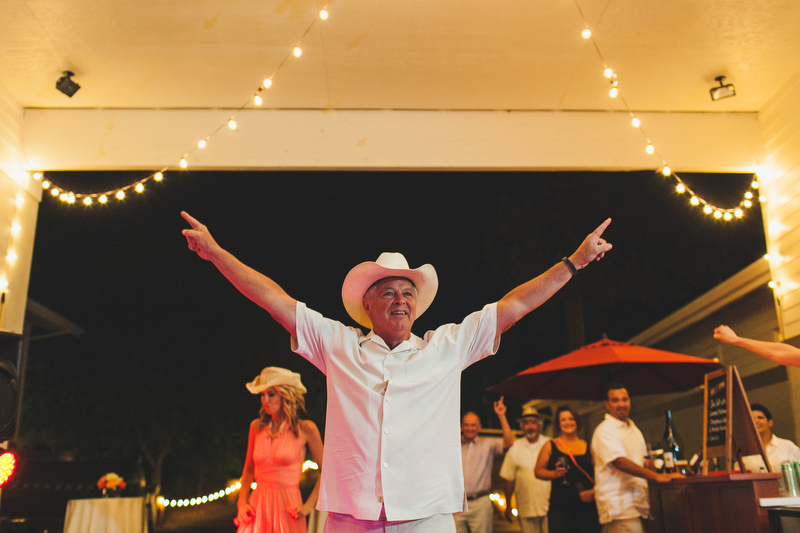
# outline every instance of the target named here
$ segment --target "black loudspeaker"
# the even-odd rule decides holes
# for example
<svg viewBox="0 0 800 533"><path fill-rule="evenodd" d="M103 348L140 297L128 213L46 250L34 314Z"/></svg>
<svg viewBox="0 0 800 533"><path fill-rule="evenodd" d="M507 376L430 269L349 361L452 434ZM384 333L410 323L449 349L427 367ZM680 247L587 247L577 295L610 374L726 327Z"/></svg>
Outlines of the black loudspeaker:
<svg viewBox="0 0 800 533"><path fill-rule="evenodd" d="M12 363L4 359L0 359L0 442L12 439L16 434L17 419L19 407L19 388L16 369Z"/></svg>

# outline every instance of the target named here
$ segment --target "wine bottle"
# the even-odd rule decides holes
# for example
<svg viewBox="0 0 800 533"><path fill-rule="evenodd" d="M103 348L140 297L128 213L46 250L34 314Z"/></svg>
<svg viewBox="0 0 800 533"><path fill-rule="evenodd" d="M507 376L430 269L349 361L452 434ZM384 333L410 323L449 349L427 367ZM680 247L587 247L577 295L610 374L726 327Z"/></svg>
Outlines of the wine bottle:
<svg viewBox="0 0 800 533"><path fill-rule="evenodd" d="M682 450L676 439L673 425L672 414L670 410L666 410L666 426L662 443L664 454L664 471L667 473L673 473L677 471L675 461L683 458Z"/></svg>

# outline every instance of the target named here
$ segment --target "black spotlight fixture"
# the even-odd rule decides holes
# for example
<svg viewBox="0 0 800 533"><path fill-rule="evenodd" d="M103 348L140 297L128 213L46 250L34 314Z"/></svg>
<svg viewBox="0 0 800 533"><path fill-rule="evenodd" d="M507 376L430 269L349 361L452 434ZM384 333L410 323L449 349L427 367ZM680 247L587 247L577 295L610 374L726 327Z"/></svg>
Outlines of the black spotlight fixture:
<svg viewBox="0 0 800 533"><path fill-rule="evenodd" d="M70 71L64 71L62 77L57 80L56 87L60 92L71 98L81 87L70 78L76 74Z"/></svg>
<svg viewBox="0 0 800 533"><path fill-rule="evenodd" d="M719 83L719 85L711 88L710 93L711 97L714 101L725 98L735 96L736 92L733 84L723 84L726 76L719 76L714 79Z"/></svg>

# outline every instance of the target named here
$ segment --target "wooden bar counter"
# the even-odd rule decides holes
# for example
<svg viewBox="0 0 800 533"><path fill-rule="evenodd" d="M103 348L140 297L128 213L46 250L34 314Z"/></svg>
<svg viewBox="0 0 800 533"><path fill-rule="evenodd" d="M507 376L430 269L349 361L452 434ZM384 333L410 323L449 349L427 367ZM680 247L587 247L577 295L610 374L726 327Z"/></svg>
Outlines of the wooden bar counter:
<svg viewBox="0 0 800 533"><path fill-rule="evenodd" d="M770 533L768 509L759 505L759 498L778 497L780 473L748 474L733 474L695 476L666 483L649 483L649 496L652 519L644 521L646 533Z"/></svg>

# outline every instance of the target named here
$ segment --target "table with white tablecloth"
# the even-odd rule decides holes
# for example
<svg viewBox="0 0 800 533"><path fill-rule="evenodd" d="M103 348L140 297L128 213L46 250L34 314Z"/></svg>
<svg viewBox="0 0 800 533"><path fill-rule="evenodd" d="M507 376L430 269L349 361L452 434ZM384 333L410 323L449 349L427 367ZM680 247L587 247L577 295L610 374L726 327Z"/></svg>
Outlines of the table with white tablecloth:
<svg viewBox="0 0 800 533"><path fill-rule="evenodd" d="M107 498L70 500L67 505L64 528L64 533L148 533L145 498L141 497L129 498L113 497Z"/></svg>

